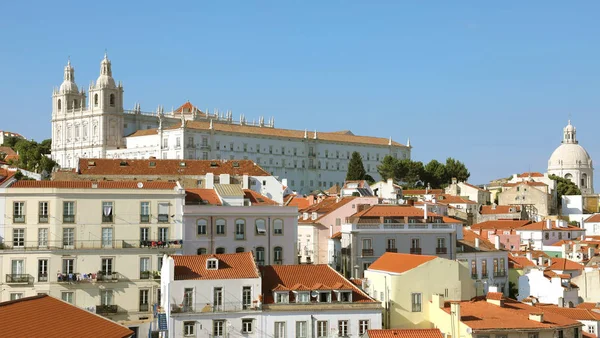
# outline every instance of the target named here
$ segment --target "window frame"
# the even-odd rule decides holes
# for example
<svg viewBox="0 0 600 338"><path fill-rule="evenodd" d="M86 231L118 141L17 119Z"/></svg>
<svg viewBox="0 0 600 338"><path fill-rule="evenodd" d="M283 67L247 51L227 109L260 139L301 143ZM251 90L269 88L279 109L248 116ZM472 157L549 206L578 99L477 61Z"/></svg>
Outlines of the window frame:
<svg viewBox="0 0 600 338"><path fill-rule="evenodd" d="M196 236L204 236L208 235L208 220L204 218L200 218L196 220ZM200 224L200 222L204 222L204 224Z"/></svg>
<svg viewBox="0 0 600 338"><path fill-rule="evenodd" d="M242 333L249 334L253 333L254 323L254 319L252 318L242 318L242 327L241 331Z"/></svg>
<svg viewBox="0 0 600 338"><path fill-rule="evenodd" d="M234 236L235 240L245 240L246 238L246 220L241 218L237 218L234 223L235 225L234 232Z"/></svg>
<svg viewBox="0 0 600 338"><path fill-rule="evenodd" d="M282 219L278 218L273 220L273 235L276 236L283 236L284 234L284 222ZM280 228L277 227L277 223L280 222Z"/></svg>
<svg viewBox="0 0 600 338"><path fill-rule="evenodd" d="M422 312L422 293L421 293L413 292L415 293L411 293L411 312Z"/></svg>
<svg viewBox="0 0 600 338"><path fill-rule="evenodd" d="M195 336L195 330L196 322L194 321L183 321L183 335L186 337L191 337Z"/></svg>

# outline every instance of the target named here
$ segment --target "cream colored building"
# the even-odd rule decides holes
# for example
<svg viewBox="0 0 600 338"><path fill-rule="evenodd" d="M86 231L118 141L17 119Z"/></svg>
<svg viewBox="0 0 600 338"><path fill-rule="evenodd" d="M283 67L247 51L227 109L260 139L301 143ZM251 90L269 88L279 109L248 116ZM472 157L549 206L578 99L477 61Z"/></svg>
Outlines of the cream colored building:
<svg viewBox="0 0 600 338"><path fill-rule="evenodd" d="M441 294L452 300L460 300L469 299L475 296L475 287L466 263L433 256L392 253L387 252L376 261L365 272L369 294L384 304L383 320L385 328L433 328L432 324L428 319L429 309L433 295Z"/></svg>
<svg viewBox="0 0 600 338"><path fill-rule="evenodd" d="M158 302L159 274L162 255L178 253L181 248L181 218L185 194L178 183L162 182L95 182L19 181L2 191L4 218L0 222L1 236L0 265L0 300L4 301L45 293L119 322L140 332L149 329L142 323L152 319L152 305Z"/></svg>

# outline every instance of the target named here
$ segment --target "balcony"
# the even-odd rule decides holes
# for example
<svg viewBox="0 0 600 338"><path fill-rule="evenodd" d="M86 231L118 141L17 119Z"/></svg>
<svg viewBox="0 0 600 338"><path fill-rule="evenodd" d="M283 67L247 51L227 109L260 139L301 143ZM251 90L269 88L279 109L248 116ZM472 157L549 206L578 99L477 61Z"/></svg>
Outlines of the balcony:
<svg viewBox="0 0 600 338"><path fill-rule="evenodd" d="M79 273L62 273L58 272L57 275L57 283L62 284L69 284L88 283L95 282L97 278L97 274Z"/></svg>
<svg viewBox="0 0 600 338"><path fill-rule="evenodd" d="M209 150L211 149L210 145L205 144L201 144L203 145L200 145L200 149L205 150Z"/></svg>
<svg viewBox="0 0 600 338"><path fill-rule="evenodd" d="M25 223L25 215L13 215L13 223Z"/></svg>
<svg viewBox="0 0 600 338"><path fill-rule="evenodd" d="M139 312L148 312L149 310L149 304L139 304Z"/></svg>
<svg viewBox="0 0 600 338"><path fill-rule="evenodd" d="M49 216L47 215L39 215L38 218L38 222L41 223L48 223L49 219Z"/></svg>
<svg viewBox="0 0 600 338"><path fill-rule="evenodd" d="M235 235L235 239L238 240L244 240L245 236L243 233L236 233Z"/></svg>
<svg viewBox="0 0 600 338"><path fill-rule="evenodd" d="M482 273L482 279L487 279L489 277L488 273L484 273L483 275Z"/></svg>
<svg viewBox="0 0 600 338"><path fill-rule="evenodd" d="M316 157L316 153L314 152L309 152L308 155L310 157Z"/></svg>
<svg viewBox="0 0 600 338"><path fill-rule="evenodd" d="M140 216L140 223L149 223L150 221L150 215L146 215L142 214Z"/></svg>
<svg viewBox="0 0 600 338"><path fill-rule="evenodd" d="M113 221L113 216L112 214L110 215L102 215L102 223L112 223Z"/></svg>
<svg viewBox="0 0 600 338"><path fill-rule="evenodd" d="M63 223L75 223L75 215L63 215Z"/></svg>
<svg viewBox="0 0 600 338"><path fill-rule="evenodd" d="M140 271L140 279L150 279L151 275L151 272L149 271Z"/></svg>
<svg viewBox="0 0 600 338"><path fill-rule="evenodd" d="M171 314L186 313L206 314L219 313L233 312L248 311L254 311L261 310L261 306L257 303L249 304L245 304L242 302L227 302L220 304L216 305L212 303L200 303L188 305L178 304L171 304Z"/></svg>
<svg viewBox="0 0 600 338"><path fill-rule="evenodd" d="M158 223L168 223L169 221L169 215L167 214L158 214Z"/></svg>
<svg viewBox="0 0 600 338"><path fill-rule="evenodd" d="M386 252L390 252L397 253L397 248L386 248Z"/></svg>
<svg viewBox="0 0 600 338"><path fill-rule="evenodd" d="M436 250L436 254L447 254L447 248L445 247L437 247Z"/></svg>
<svg viewBox="0 0 600 338"><path fill-rule="evenodd" d="M342 231L348 231L346 232L366 230L386 232L392 230L398 230L410 232L414 232L415 230L439 233L447 233L452 230L456 229L457 224L434 223L420 219L417 220L413 223L407 223L397 222L389 223L377 222L353 223L351 218L346 218L346 224L342 224Z"/></svg>
<svg viewBox="0 0 600 338"><path fill-rule="evenodd" d="M118 282L119 278L119 274L117 272L107 273L99 272L96 277L96 281L99 282Z"/></svg>
<svg viewBox="0 0 600 338"><path fill-rule="evenodd" d="M118 311L118 306L116 305L106 305L103 304L96 306L96 314L116 314Z"/></svg>
<svg viewBox="0 0 600 338"><path fill-rule="evenodd" d="M341 248L341 254L344 255L350 255L351 253L351 249L349 248Z"/></svg>
<svg viewBox="0 0 600 338"><path fill-rule="evenodd" d="M32 285L34 282L34 277L28 274L7 274L6 277L6 283L9 284L13 284Z"/></svg>
<svg viewBox="0 0 600 338"><path fill-rule="evenodd" d="M374 252L374 250L372 249L362 249L362 255L363 257L368 256L373 256Z"/></svg>
<svg viewBox="0 0 600 338"><path fill-rule="evenodd" d="M498 271L494 271L494 277L505 277L506 275L506 271L502 270Z"/></svg>
<svg viewBox="0 0 600 338"><path fill-rule="evenodd" d="M47 273L39 273L38 276L38 282L46 282L48 281L48 277Z"/></svg>
<svg viewBox="0 0 600 338"><path fill-rule="evenodd" d="M471 273L471 278L474 279L478 279L478 274L476 273Z"/></svg>
<svg viewBox="0 0 600 338"><path fill-rule="evenodd" d="M60 240L53 241L51 240L41 242L35 241L22 241L15 243L12 241L0 242L0 250L16 250L20 251L51 250L91 250L136 249L155 249L159 250L174 249L180 249L182 246L182 240L170 240L166 241L152 240L112 240L108 246L106 241L98 240L79 240L64 242Z"/></svg>
<svg viewBox="0 0 600 338"><path fill-rule="evenodd" d="M410 248L410 254L412 254L421 255L422 253L422 248Z"/></svg>
<svg viewBox="0 0 600 338"><path fill-rule="evenodd" d="M274 265L282 265L283 263L281 259L278 260L277 258L275 261L274 259Z"/></svg>

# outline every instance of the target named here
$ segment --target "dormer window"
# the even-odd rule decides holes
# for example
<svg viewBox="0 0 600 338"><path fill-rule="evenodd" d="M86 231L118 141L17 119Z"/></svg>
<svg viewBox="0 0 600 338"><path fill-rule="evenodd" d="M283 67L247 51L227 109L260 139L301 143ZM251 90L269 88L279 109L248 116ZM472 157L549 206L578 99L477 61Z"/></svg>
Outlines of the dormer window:
<svg viewBox="0 0 600 338"><path fill-rule="evenodd" d="M339 302L350 303L352 302L352 291L340 291L339 293L338 300Z"/></svg>
<svg viewBox="0 0 600 338"><path fill-rule="evenodd" d="M330 303L331 301L331 291L320 291L318 297L318 301L322 303Z"/></svg>
<svg viewBox="0 0 600 338"><path fill-rule="evenodd" d="M316 212L313 212L312 215L312 220L316 220L318 216Z"/></svg>
<svg viewBox="0 0 600 338"><path fill-rule="evenodd" d="M286 292L275 292L275 303L286 304L289 302L289 292L285 291Z"/></svg>
<svg viewBox="0 0 600 338"><path fill-rule="evenodd" d="M296 302L299 303L309 303L310 301L310 293L308 292L297 292L296 295Z"/></svg>
<svg viewBox="0 0 600 338"><path fill-rule="evenodd" d="M218 268L218 259L214 258L209 258L211 259L207 259L206 264L206 269L209 270L217 270Z"/></svg>

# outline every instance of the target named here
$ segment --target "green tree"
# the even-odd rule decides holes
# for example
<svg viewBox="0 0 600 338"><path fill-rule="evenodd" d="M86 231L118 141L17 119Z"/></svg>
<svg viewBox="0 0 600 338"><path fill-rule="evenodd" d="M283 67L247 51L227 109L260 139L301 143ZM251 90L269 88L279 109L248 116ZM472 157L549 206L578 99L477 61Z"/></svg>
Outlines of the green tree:
<svg viewBox="0 0 600 338"><path fill-rule="evenodd" d="M556 182L557 200L560 211L560 207L562 204L562 195L581 195L581 191L571 180L554 175L551 175L548 177Z"/></svg>
<svg viewBox="0 0 600 338"><path fill-rule="evenodd" d="M18 153L19 157L18 160L13 160L10 164L22 169L38 173L45 172L49 174L56 165L55 161L48 157L50 153L51 145L51 140L45 140L41 143L38 143L32 140L30 141L25 139L10 137L5 139L4 146L8 146Z"/></svg>
<svg viewBox="0 0 600 338"><path fill-rule="evenodd" d="M425 165L424 170L424 177L426 182L430 184L432 188L440 188L445 183L447 183L446 178L447 178L446 169L444 164L434 159Z"/></svg>
<svg viewBox="0 0 600 338"><path fill-rule="evenodd" d="M406 172L401 178L402 181L405 182L408 187L413 187L417 186L417 182L419 181L423 182L425 170L422 162L418 161L413 161L406 159L399 161L400 165L407 168Z"/></svg>
<svg viewBox="0 0 600 338"><path fill-rule="evenodd" d="M461 162L453 158L447 158L445 167L446 173L446 182L450 182L452 178L456 178L460 182L467 181L470 176L470 174L465 165Z"/></svg>
<svg viewBox="0 0 600 338"><path fill-rule="evenodd" d="M378 172L381 177L384 181L390 178L397 180L399 179L398 170L398 160L390 155L386 155L383 159L381 163L377 167Z"/></svg>
<svg viewBox="0 0 600 338"><path fill-rule="evenodd" d="M351 158L348 165L348 169L347 173L346 180L364 180L366 173L361 156L358 152L354 151L351 156Z"/></svg>

